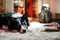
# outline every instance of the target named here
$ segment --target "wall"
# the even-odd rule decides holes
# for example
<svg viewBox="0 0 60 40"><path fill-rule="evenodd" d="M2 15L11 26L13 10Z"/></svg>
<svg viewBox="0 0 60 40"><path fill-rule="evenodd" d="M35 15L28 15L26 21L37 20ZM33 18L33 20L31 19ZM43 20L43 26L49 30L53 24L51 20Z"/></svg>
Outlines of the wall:
<svg viewBox="0 0 60 40"><path fill-rule="evenodd" d="M4 3L5 5L4 0L0 0L0 12L5 12L5 6Z"/></svg>
<svg viewBox="0 0 60 40"><path fill-rule="evenodd" d="M42 0L38 0L38 13L42 12L41 11L42 4Z"/></svg>
<svg viewBox="0 0 60 40"><path fill-rule="evenodd" d="M38 17L38 0L34 0L33 3L33 8L32 6L33 10L33 14L32 12L33 16L34 17Z"/></svg>
<svg viewBox="0 0 60 40"><path fill-rule="evenodd" d="M55 6L56 6L56 13L60 13L60 0L56 0L56 2L57 2Z"/></svg>
<svg viewBox="0 0 60 40"><path fill-rule="evenodd" d="M7 0L5 1L6 5L6 10L9 11L13 11L14 9L13 0Z"/></svg>
<svg viewBox="0 0 60 40"><path fill-rule="evenodd" d="M34 2L33 5L34 5L33 10L34 12L32 13L33 14L33 16L38 17L38 14L41 12L42 0L34 0ZM34 10L35 10L35 11Z"/></svg>

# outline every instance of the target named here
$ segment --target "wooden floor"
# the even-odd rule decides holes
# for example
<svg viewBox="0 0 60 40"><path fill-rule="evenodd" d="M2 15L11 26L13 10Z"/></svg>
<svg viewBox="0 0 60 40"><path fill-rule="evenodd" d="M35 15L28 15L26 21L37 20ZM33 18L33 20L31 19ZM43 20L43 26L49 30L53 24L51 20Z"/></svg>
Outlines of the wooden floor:
<svg viewBox="0 0 60 40"><path fill-rule="evenodd" d="M30 22L39 22L39 18L36 18L30 17L28 18Z"/></svg>

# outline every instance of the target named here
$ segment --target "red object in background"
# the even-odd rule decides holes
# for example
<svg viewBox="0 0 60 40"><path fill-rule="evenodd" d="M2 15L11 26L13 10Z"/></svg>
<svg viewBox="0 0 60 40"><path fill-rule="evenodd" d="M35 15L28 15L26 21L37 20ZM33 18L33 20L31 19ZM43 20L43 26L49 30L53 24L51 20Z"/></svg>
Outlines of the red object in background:
<svg viewBox="0 0 60 40"><path fill-rule="evenodd" d="M18 9L18 12L22 14L23 14L23 9Z"/></svg>
<svg viewBox="0 0 60 40"><path fill-rule="evenodd" d="M26 0L25 3L25 10L27 10L29 18L30 17L32 17L32 8L33 10L32 5L33 5L32 1L34 0Z"/></svg>
<svg viewBox="0 0 60 40"><path fill-rule="evenodd" d="M30 4L29 11L29 16L32 17L32 0L30 0Z"/></svg>
<svg viewBox="0 0 60 40"><path fill-rule="evenodd" d="M58 27L58 24L56 23L52 25L55 27Z"/></svg>
<svg viewBox="0 0 60 40"><path fill-rule="evenodd" d="M23 9L18 9L18 8L13 11L18 12L22 14L23 14Z"/></svg>

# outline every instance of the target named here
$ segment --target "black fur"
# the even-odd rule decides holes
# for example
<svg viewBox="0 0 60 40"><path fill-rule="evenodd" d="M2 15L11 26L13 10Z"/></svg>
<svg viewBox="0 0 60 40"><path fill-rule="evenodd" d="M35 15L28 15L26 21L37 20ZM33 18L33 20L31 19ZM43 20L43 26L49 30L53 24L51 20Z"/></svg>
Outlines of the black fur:
<svg viewBox="0 0 60 40"><path fill-rule="evenodd" d="M21 25L23 25L24 24L24 25L27 25L27 27L29 26L28 18L27 17L29 16L26 13L22 17L19 17L19 18L13 18L13 17L11 17L12 13L6 13L6 14L2 14L2 15L0 15L0 26L2 27L4 25L8 26L8 28L9 30L17 30L20 31L21 28ZM19 24L19 21L21 22L21 24ZM16 20L16 19L19 19L19 20ZM24 21L25 21L25 22ZM23 23L24 22L24 23ZM25 24L24 23L25 23ZM24 32L25 32L25 31Z"/></svg>

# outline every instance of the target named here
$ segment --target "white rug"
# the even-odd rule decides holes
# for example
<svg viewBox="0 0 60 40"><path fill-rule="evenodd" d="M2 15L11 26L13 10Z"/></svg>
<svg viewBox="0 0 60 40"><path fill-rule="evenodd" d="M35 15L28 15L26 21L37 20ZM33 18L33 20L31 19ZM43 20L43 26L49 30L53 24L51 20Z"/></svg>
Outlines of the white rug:
<svg viewBox="0 0 60 40"><path fill-rule="evenodd" d="M40 32L38 33L28 32L24 34L21 34L17 32L17 33L5 32L0 32L0 40L60 40L60 32Z"/></svg>
<svg viewBox="0 0 60 40"><path fill-rule="evenodd" d="M28 29L30 30L24 34L18 33L20 32L15 33L9 32L5 32L1 30L0 31L0 40L60 40L60 32L42 32L40 31L44 30L44 26L41 26L45 24L41 24L37 22L32 22L34 23L30 23L30 27ZM38 28L38 26L39 26L39 27Z"/></svg>

